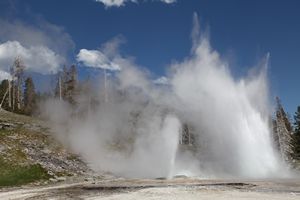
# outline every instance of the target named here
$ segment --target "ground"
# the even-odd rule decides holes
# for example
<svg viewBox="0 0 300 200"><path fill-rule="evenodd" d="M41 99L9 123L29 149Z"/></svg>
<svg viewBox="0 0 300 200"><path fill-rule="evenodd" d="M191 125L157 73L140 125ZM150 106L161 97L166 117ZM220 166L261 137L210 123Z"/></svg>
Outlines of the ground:
<svg viewBox="0 0 300 200"><path fill-rule="evenodd" d="M54 182L62 181L66 179L73 179L85 177L94 176L93 172L89 168L78 155L74 154L51 136L51 131L44 122L35 118L14 114L0 109L0 187L30 184L40 185L47 184Z"/></svg>
<svg viewBox="0 0 300 200"><path fill-rule="evenodd" d="M190 200L213 199L219 200L234 199L277 200L277 199L288 200L300 200L300 181L295 179L271 180L206 180L186 178L181 178L169 180L138 180L112 179L93 181L89 181L78 183L71 183L67 184L63 183L54 186L34 187L26 187L14 189L3 189L0 193L0 199L6 200L11 199L25 199L29 200L46 199L82 199L93 200L102 199L106 200L129 199L175 199L192 199Z"/></svg>

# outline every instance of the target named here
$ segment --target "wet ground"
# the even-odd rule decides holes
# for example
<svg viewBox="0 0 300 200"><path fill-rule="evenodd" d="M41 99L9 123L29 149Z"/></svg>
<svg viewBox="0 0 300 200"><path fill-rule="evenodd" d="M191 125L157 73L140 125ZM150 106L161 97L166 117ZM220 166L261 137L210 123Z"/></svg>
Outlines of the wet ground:
<svg viewBox="0 0 300 200"><path fill-rule="evenodd" d="M104 180L64 184L63 183L56 185L44 187L31 187L0 190L0 199L26 199L30 200L45 199L104 199L108 200L119 199L200 199L256 199L254 200L267 199L300 200L300 179L294 179L259 180L206 180L187 178L178 178L170 180L152 180L140 179L132 180L122 179Z"/></svg>

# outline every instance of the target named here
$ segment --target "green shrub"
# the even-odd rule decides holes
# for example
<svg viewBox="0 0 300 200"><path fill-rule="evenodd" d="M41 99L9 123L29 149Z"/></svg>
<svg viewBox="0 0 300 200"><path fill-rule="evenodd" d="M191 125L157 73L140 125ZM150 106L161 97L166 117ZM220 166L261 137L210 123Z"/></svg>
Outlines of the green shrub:
<svg viewBox="0 0 300 200"><path fill-rule="evenodd" d="M25 166L20 166L12 164L10 164L1 159L0 160L0 186L15 186L33 182L39 180L45 180L50 178L51 177L47 172L40 164L36 164Z"/></svg>

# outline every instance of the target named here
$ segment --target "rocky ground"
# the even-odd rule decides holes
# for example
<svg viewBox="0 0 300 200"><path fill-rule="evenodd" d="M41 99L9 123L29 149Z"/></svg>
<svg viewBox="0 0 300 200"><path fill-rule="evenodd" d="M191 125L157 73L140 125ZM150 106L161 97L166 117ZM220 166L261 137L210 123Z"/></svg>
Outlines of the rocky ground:
<svg viewBox="0 0 300 200"><path fill-rule="evenodd" d="M81 159L79 156L71 153L52 137L46 124L37 119L21 115L15 114L2 110L0 112L0 164L10 166L16 169L29 169L29 166L40 166L49 176L40 179L29 181L28 182L36 185L47 184L51 182L65 181L67 179L80 179L78 180L86 179L99 178L99 176L94 174L89 168ZM0 179L3 174L4 168L3 170L0 165ZM14 174L13 169L5 173L9 173ZM1 179L0 181L0 188L1 186ZM9 176L10 179L13 176Z"/></svg>

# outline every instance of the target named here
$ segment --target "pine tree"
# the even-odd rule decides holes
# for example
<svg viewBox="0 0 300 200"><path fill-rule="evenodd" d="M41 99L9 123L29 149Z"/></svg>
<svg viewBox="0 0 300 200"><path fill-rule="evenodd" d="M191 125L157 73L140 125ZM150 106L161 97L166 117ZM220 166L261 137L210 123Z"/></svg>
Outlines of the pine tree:
<svg viewBox="0 0 300 200"><path fill-rule="evenodd" d="M293 141L292 136L292 127L290 122L285 111L284 110L279 98L278 97L276 98L277 104L276 118L273 122L274 134L274 138L278 149L282 157L286 162L290 162L292 160L293 148L293 144L292 146Z"/></svg>
<svg viewBox="0 0 300 200"><path fill-rule="evenodd" d="M35 111L36 105L36 96L34 83L31 77L28 77L25 81L24 98L24 113L30 115Z"/></svg>
<svg viewBox="0 0 300 200"><path fill-rule="evenodd" d="M281 116L284 121L285 126L287 130L287 131L291 133L292 131L292 126L290 121L288 115L283 108L283 107L280 101L279 97L276 97L277 105L277 110L276 114L278 115L282 115Z"/></svg>
<svg viewBox="0 0 300 200"><path fill-rule="evenodd" d="M294 116L294 121L295 119L294 126L293 143L293 158L297 160L300 160L300 106L298 106Z"/></svg>

